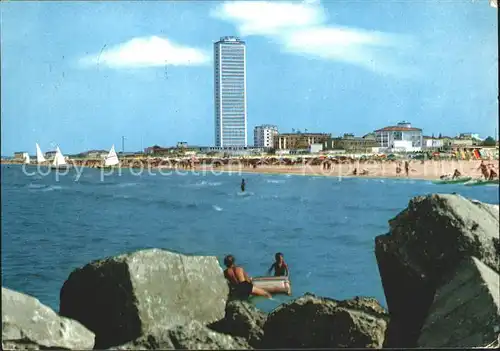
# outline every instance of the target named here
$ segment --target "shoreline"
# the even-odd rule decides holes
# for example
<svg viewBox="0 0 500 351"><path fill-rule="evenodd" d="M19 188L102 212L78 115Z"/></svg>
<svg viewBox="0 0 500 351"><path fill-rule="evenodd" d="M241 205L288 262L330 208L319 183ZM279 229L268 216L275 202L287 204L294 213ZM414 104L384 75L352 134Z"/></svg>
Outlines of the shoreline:
<svg viewBox="0 0 500 351"><path fill-rule="evenodd" d="M195 165L191 167L180 167L157 165L149 163L141 163L139 168L133 164L125 164L109 169L98 168L91 165L70 163L71 168L82 169L86 168L100 170L109 175L118 170L127 169L138 171L137 176L145 171L149 172L153 170L162 171L167 171L169 176L175 172L182 174L218 175L223 174L254 174L308 176L345 178L390 179L429 181L440 180L440 175L453 173L454 169L458 169L464 177L467 176L476 179L483 178L482 174L478 167L481 160L429 160L422 162L410 163L410 171L408 177L403 171L399 174L395 173L397 162L383 163L379 162L373 163L360 162L339 164L332 164L331 169L322 169L321 165L298 164L294 165L260 165L256 168L250 166L230 164L217 167L210 165ZM1 164L24 166L24 163L2 160ZM490 160L486 164L492 164L498 174L499 160ZM43 165L32 164L28 167L50 167L50 164ZM368 172L365 174L352 174L354 169Z"/></svg>

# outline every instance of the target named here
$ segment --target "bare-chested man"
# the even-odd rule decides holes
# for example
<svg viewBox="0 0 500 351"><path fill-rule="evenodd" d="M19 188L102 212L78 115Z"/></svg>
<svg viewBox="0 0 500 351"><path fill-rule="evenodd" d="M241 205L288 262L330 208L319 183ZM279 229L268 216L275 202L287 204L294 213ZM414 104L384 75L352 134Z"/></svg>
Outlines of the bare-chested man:
<svg viewBox="0 0 500 351"><path fill-rule="evenodd" d="M461 172L457 171L459 170L457 169L456 168L453 174L452 179L455 179L461 176Z"/></svg>
<svg viewBox="0 0 500 351"><path fill-rule="evenodd" d="M495 168L493 164L490 164L489 171L489 175L488 180L493 180L498 177L497 173L495 172Z"/></svg>
<svg viewBox="0 0 500 351"><path fill-rule="evenodd" d="M224 263L227 268L224 272L224 277L228 280L230 284L231 292L236 297L243 299L247 299L250 295L259 296L270 298L272 297L270 293L263 289L253 286L251 278L247 274L242 267L237 267L235 264L235 259L233 255L229 255L224 258Z"/></svg>
<svg viewBox="0 0 500 351"><path fill-rule="evenodd" d="M405 169L406 176L408 177L409 175L409 161L405 161L404 165Z"/></svg>
<svg viewBox="0 0 500 351"><path fill-rule="evenodd" d="M480 169L485 179L488 180L490 176L490 173L487 166L485 165L483 160L482 160L478 169Z"/></svg>

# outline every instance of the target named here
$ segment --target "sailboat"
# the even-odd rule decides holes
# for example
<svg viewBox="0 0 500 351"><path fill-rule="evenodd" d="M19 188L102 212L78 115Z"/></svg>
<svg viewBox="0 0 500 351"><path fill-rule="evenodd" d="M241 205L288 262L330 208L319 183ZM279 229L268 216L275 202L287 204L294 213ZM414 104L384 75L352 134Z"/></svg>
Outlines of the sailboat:
<svg viewBox="0 0 500 351"><path fill-rule="evenodd" d="M25 164L30 164L30 158L29 154L26 153L24 161Z"/></svg>
<svg viewBox="0 0 500 351"><path fill-rule="evenodd" d="M40 164L44 162L46 162L46 160L37 142L36 145L36 151L37 163Z"/></svg>
<svg viewBox="0 0 500 351"><path fill-rule="evenodd" d="M51 168L53 169L60 170L64 170L68 168L69 168L69 166L66 161L62 153L59 148L60 147L57 147L56 152Z"/></svg>
<svg viewBox="0 0 500 351"><path fill-rule="evenodd" d="M104 161L104 168L110 168L119 164L119 160L113 144L109 152Z"/></svg>

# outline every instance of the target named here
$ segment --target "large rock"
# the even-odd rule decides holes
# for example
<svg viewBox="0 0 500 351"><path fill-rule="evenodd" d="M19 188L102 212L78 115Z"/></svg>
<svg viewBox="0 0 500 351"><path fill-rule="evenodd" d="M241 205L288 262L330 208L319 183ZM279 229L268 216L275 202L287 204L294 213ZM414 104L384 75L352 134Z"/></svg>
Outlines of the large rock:
<svg viewBox="0 0 500 351"><path fill-rule="evenodd" d="M196 349L200 350L204 349L208 350L221 349L246 349L251 348L243 338L230 336L213 331L198 321L192 321L186 324L176 326L170 329L157 328L144 334L140 338L122 345L109 348L109 350L151 350Z"/></svg>
<svg viewBox="0 0 500 351"><path fill-rule="evenodd" d="M264 327L264 336L262 344L263 348L382 348L387 322L387 313L375 299L369 298L357 297L351 300L338 301L333 299L318 297L311 294L307 294L297 299L280 306L269 315Z"/></svg>
<svg viewBox="0 0 500 351"><path fill-rule="evenodd" d="M180 325L173 328L169 331L170 338L175 348L176 349L205 350L217 350L223 349L227 350L232 349L250 349L250 347L243 338L235 337L215 332L216 331L211 330L197 321L192 321L184 325Z"/></svg>
<svg viewBox="0 0 500 351"><path fill-rule="evenodd" d="M450 280L436 291L435 298L421 332L418 342L418 347L435 348L455 348L460 349L485 346L496 340L500 330L500 303L499 274L474 257L469 257L464 259Z"/></svg>
<svg viewBox="0 0 500 351"><path fill-rule="evenodd" d="M60 314L78 320L96 334L96 348L104 348L123 344L136 339L157 327L165 329L194 320L209 324L224 317L225 306L228 294L228 287L216 257L200 256L187 256L159 249L148 249L92 262L83 267L72 272L62 287L60 297Z"/></svg>
<svg viewBox="0 0 500 351"><path fill-rule="evenodd" d="M169 330L155 328L153 331L150 331L147 332L137 339L124 344L119 346L114 346L108 349L110 350L171 350L175 348L170 338Z"/></svg>
<svg viewBox="0 0 500 351"><path fill-rule="evenodd" d="M225 317L221 320L214 323L209 326L212 330L222 333L228 334L232 336L244 338L252 347L259 348L261 342L263 337L263 329L267 316L267 314L261 311L251 304L247 302L239 300L228 301L226 306Z"/></svg>
<svg viewBox="0 0 500 351"><path fill-rule="evenodd" d="M406 347L415 347L424 321L434 300L436 289L444 283L465 257L475 256L498 273L500 244L499 237L499 213L498 206L472 201L458 195L433 194L412 199L408 207L390 222L390 234L378 236L375 240L375 252L390 315L390 323L388 327L385 346L397 348Z"/></svg>
<svg viewBox="0 0 500 351"><path fill-rule="evenodd" d="M36 298L2 287L2 349L44 349L48 348L67 349L92 349L94 346L94 334L78 322L67 318L60 317L51 309L43 304Z"/></svg>

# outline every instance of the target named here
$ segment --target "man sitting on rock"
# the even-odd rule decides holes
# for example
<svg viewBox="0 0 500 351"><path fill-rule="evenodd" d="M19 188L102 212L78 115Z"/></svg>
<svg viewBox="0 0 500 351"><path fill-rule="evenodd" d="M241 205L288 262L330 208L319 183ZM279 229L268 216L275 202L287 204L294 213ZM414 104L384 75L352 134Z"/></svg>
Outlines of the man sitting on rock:
<svg viewBox="0 0 500 351"><path fill-rule="evenodd" d="M228 281L230 283L231 295L240 299L247 299L251 295L258 296L262 296L268 298L272 297L270 293L260 288L253 286L251 279L244 270L244 269L235 265L235 259L233 255L229 255L224 258L224 264L227 268L224 271L224 276Z"/></svg>

